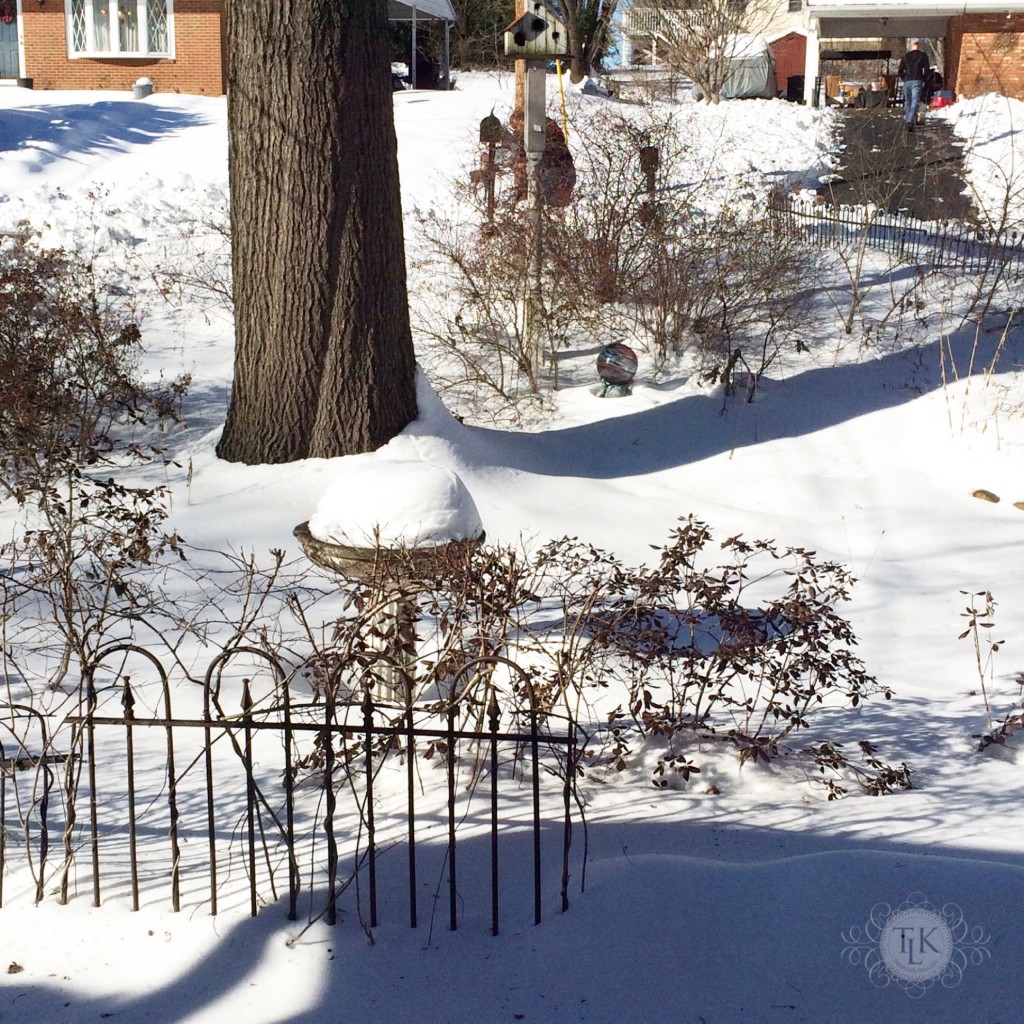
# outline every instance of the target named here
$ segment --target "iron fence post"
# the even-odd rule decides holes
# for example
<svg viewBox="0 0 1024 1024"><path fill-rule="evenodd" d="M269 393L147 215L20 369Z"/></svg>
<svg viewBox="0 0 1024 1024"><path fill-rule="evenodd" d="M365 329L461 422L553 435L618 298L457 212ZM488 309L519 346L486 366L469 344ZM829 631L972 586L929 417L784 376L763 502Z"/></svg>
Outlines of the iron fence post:
<svg viewBox="0 0 1024 1024"><path fill-rule="evenodd" d="M124 718L126 737L126 750L129 830L129 848L132 903L133 911L139 911L139 897L137 843L137 829L133 726L135 698L131 690L130 679L126 675L121 700L124 711Z"/></svg>
<svg viewBox="0 0 1024 1024"><path fill-rule="evenodd" d="M325 756L323 778L323 786L325 798L325 816L324 825L328 851L328 889L326 918L329 925L335 925L337 921L337 889L338 855L335 827L336 796L333 781L335 757L333 745L335 696L333 689L330 685L326 688L325 701L325 718L323 734L325 747Z"/></svg>
<svg viewBox="0 0 1024 1024"><path fill-rule="evenodd" d="M364 813L367 830L370 913L370 927L377 927L377 898L376 853L373 780L373 737L374 733L373 716L374 707L369 687L365 691L362 707L364 734L366 783L365 788L365 808Z"/></svg>
<svg viewBox="0 0 1024 1024"><path fill-rule="evenodd" d="M491 777L490 794L491 834L490 838L491 856L492 935L499 935L499 857L498 834L498 732L500 721L500 712L497 701L496 692L492 686L488 708L490 737L490 773Z"/></svg>
<svg viewBox="0 0 1024 1024"><path fill-rule="evenodd" d="M418 926L416 843L415 764L414 766L415 751L414 714L411 698L408 702L406 715L407 807L408 843L408 865L410 912L410 927L414 928Z"/></svg>
<svg viewBox="0 0 1024 1024"><path fill-rule="evenodd" d="M298 919L297 903L300 887L300 877L295 848L294 792L295 770L292 757L293 749L290 690L287 680L279 680L283 703L284 719L284 733L283 737L285 753L284 780L286 807L286 843L288 859L289 897L288 919L293 921Z"/></svg>
<svg viewBox="0 0 1024 1024"><path fill-rule="evenodd" d="M250 888L250 915L255 918L257 911L256 860L255 847L255 785L252 746L252 708L253 704L249 680L245 679L243 683L243 689L241 701L243 732L243 759L246 778L247 858Z"/></svg>
<svg viewBox="0 0 1024 1024"><path fill-rule="evenodd" d="M454 682L447 714L447 748L446 757L447 761L448 805L448 861L450 930L457 931L457 875L456 852L456 774L455 737L456 699Z"/></svg>

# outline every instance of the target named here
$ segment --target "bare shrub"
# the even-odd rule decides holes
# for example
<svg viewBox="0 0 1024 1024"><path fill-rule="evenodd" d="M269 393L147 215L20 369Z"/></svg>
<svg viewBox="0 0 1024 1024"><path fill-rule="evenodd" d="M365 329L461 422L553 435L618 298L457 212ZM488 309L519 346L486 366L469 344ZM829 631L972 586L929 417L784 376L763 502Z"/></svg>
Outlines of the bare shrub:
<svg viewBox="0 0 1024 1024"><path fill-rule="evenodd" d="M463 412L504 422L518 422L529 406L537 407L541 383L533 368L525 329L526 273L529 258L528 243L514 205L499 205L492 228L483 233L478 222L449 221L431 214L420 219L424 234L432 249L430 290L433 301L426 303L426 317L415 324L418 335L428 338L435 351L421 351L420 358L438 390ZM549 343L576 323L577 314L571 288L545 300L544 321ZM459 192L465 203L475 201L475 194L468 188Z"/></svg>
<svg viewBox="0 0 1024 1024"><path fill-rule="evenodd" d="M465 728L479 728L493 700L514 714L530 703L545 716L565 718L593 736L588 763L598 772L628 767L635 747L654 744L662 750L652 780L658 788L699 773L697 758L703 743L727 743L737 751L740 763L811 758L822 772L842 768L871 793L909 785L909 769L839 760L838 744L829 743L829 757L789 744L794 733L811 729L819 710L892 694L872 677L854 653L855 633L836 608L848 598L853 579L841 565L817 562L811 552L733 536L721 544L727 557L716 565L710 556L711 530L691 518L682 522L652 567L628 567L606 553L565 537L531 553L509 548L460 548L432 566L415 565L389 553L376 578L346 581L349 610L329 632L330 643L315 643L308 670L336 693L389 692L399 709L410 701L439 712L458 703ZM830 796L842 795L842 787L828 775ZM518 666L523 676L505 671L502 658ZM378 611L390 599L390 625ZM389 669L403 681L396 689Z"/></svg>
<svg viewBox="0 0 1024 1024"><path fill-rule="evenodd" d="M630 712L647 728L661 722L689 726L710 733L726 732L741 749L744 758L757 758L762 747L773 748L793 730L807 727L806 715L829 691L854 705L878 692L889 698L891 692L869 675L851 649L855 639L851 626L835 610L847 598L853 581L848 571L836 563L817 563L811 553L799 548L779 549L771 542L729 538L720 545L730 558L715 566L705 556L712 535L706 524L689 517L676 529L654 568L640 570L620 583L624 592L611 615L604 615L598 641L622 653L634 671L630 683ZM647 682L653 672L669 684L658 702ZM766 585L774 578L785 584L780 593L770 594Z"/></svg>
<svg viewBox="0 0 1024 1024"><path fill-rule="evenodd" d="M132 430L176 415L178 401L188 387L187 376L154 384L143 380L138 368L141 338L139 309L133 298L120 288L107 288L89 263L65 250L40 250L27 233L12 240L0 251L0 487L23 504L32 494L39 500L74 467L112 465L128 451L125 439ZM155 452L135 447L133 457L150 458Z"/></svg>
<svg viewBox="0 0 1024 1024"><path fill-rule="evenodd" d="M191 208L181 212L172 236L163 249L159 262L148 271L162 297L173 306L196 309L233 316L230 216L228 197L219 189L211 187L207 191L205 204L198 209Z"/></svg>
<svg viewBox="0 0 1024 1024"><path fill-rule="evenodd" d="M52 688L62 682L74 660L84 664L120 623L141 621L162 603L150 576L166 555L181 558L180 539L166 527L168 497L164 485L127 485L126 472L166 461L155 429L177 416L178 401L187 389L187 378L151 384L139 372L141 338L139 310L131 292L105 284L92 265L63 250L40 250L26 232L0 250L0 360L0 486L23 510L9 540L0 547L4 565L2 581L5 614L33 637L28 650L52 653L44 675ZM22 663L17 670L23 678L39 678ZM8 659L20 649L9 632Z"/></svg>
<svg viewBox="0 0 1024 1024"><path fill-rule="evenodd" d="M967 627L959 635L958 639L970 639L972 646L979 691L971 691L972 695L980 691L984 708L987 730L973 737L978 740L978 750L982 751L994 745L996 749L1006 744L1016 734L1024 730L1024 705L1019 701L1024 689L1024 672L1017 672L1014 681L1018 690L1017 699L1000 720L994 713L990 693L994 680L994 657L1004 641L994 639L994 615L997 604L989 591L974 592L960 591L969 600L961 616L967 620Z"/></svg>
<svg viewBox="0 0 1024 1024"><path fill-rule="evenodd" d="M743 361L756 378L786 346L802 347L800 309L809 275L809 251L797 239L775 230L771 213L751 212L749 202L722 202L720 185L698 180L684 183L685 141L674 117L651 109L607 108L573 125L576 183L572 202L563 209L546 211L544 243L544 324L551 371L543 382L532 371L522 326L529 244L508 168L496 168L498 200L492 216L487 209L483 173L468 185L456 184L459 218L450 220L434 212L420 218L428 252L420 266L432 272L433 301L417 330L438 348L425 364L442 393L474 415L472 389L481 387L493 400L482 402L487 417L517 420L524 395L534 400L542 384L558 385L557 354L563 345L583 346L623 336L653 356L657 367L670 359L692 358L709 379L722 379Z"/></svg>
<svg viewBox="0 0 1024 1024"><path fill-rule="evenodd" d="M592 304L613 304L630 298L647 273L659 238L673 225L683 221L692 204L691 188L678 187L684 145L674 116L654 110L630 111L604 109L572 124L576 154L577 184L573 201L551 227L552 271L555 281L574 276Z"/></svg>
<svg viewBox="0 0 1024 1024"><path fill-rule="evenodd" d="M744 217L727 209L711 217L696 212L686 223L686 233L658 250L653 278L659 290L649 300L635 305L638 323L649 331L658 357L679 356L686 339L679 326L686 323L697 342L697 355L705 379L719 380L731 387L733 370L744 364L754 380L774 363L783 350L804 350L803 308L810 260L806 249L792 240L776 233L770 212Z"/></svg>
<svg viewBox="0 0 1024 1024"><path fill-rule="evenodd" d="M737 749L741 763L773 760L786 751L783 744L792 733L811 728L815 712L837 702L855 707L872 696L892 697L891 690L873 678L853 651L856 640L852 627L836 610L848 597L853 581L848 571L836 563L818 563L812 553L800 548L778 548L773 542L731 537L720 544L727 557L717 565L708 555L712 535L706 524L689 517L674 532L655 565L619 575L613 595L593 617L594 643L615 655L604 667L624 685L629 699L610 713L608 721L613 737L613 762L624 766L630 728L643 738L660 737L667 746L655 772L655 785L666 786L668 775L693 773L696 767L684 745L686 738L726 741Z"/></svg>

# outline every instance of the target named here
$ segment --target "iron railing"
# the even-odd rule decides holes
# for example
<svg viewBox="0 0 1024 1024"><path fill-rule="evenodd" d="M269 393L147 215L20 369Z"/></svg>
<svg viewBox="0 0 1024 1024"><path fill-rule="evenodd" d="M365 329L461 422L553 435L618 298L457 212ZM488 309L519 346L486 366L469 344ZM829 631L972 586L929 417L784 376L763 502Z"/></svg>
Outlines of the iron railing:
<svg viewBox="0 0 1024 1024"><path fill-rule="evenodd" d="M801 238L817 246L840 249L862 244L892 254L899 262L921 267L977 273L999 270L1008 279L1021 278L1024 261L1024 233L1013 231L994 232L953 222L931 222L903 213L892 214L880 209L862 206L841 206L784 196L771 200L770 211L777 229L790 237Z"/></svg>
<svg viewBox="0 0 1024 1024"><path fill-rule="evenodd" d="M343 897L355 892L359 919L375 928L381 907L379 874L383 854L404 846L409 925L420 924L420 865L425 855L444 866L450 929L457 929L468 891L487 893L491 932L499 933L501 907L523 872L503 871L502 845L527 830L531 854L533 923L543 919L545 888L557 877L560 910L567 910L572 867L582 868L583 850L573 850L573 827L581 821L575 783L579 753L575 726L539 706L529 675L507 658L470 660L429 702L380 701L371 690L297 687L276 658L257 647L223 651L209 664L203 688L172 683L159 660L145 649L121 643L105 649L83 675L80 706L54 735L45 715L27 706L0 705L2 728L17 739L17 753L0 743L0 907L5 872L12 861L31 860L37 902L52 890L66 903L84 889L97 907L110 895L128 901L135 910L164 890L173 911L203 905L216 915L225 896L253 914L287 894L287 917L298 920L300 899L309 896L311 915L335 924ZM486 850L485 866L464 877L461 850L467 841ZM395 857L388 857L389 905L395 903ZM245 658L249 674L241 678L232 665ZM193 713L178 714L173 704L185 700Z"/></svg>

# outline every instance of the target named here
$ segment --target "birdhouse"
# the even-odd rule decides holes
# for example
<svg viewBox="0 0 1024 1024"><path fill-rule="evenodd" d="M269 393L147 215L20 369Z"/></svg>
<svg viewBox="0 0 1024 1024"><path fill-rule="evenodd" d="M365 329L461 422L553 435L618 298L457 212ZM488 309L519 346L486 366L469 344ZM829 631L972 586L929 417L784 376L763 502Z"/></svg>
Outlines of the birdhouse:
<svg viewBox="0 0 1024 1024"><path fill-rule="evenodd" d="M480 121L480 143L496 144L501 142L503 131L501 121L492 113Z"/></svg>
<svg viewBox="0 0 1024 1024"><path fill-rule="evenodd" d="M541 2L528 3L528 10L511 23L504 31L505 55L516 58L543 60L568 57L569 52L568 35L564 24L548 12Z"/></svg>

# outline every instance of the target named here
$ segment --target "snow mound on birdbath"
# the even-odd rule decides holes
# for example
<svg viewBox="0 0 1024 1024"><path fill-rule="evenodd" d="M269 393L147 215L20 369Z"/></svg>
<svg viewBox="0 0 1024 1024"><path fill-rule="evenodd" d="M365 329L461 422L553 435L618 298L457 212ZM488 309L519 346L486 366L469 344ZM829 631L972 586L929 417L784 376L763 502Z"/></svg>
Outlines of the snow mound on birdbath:
<svg viewBox="0 0 1024 1024"><path fill-rule="evenodd" d="M340 473L324 494L307 526L313 537L322 541L352 547L414 548L436 546L459 540L475 540L481 536L483 529L476 505L461 479L447 468L424 461L384 459L369 453L347 457L339 463Z"/></svg>

